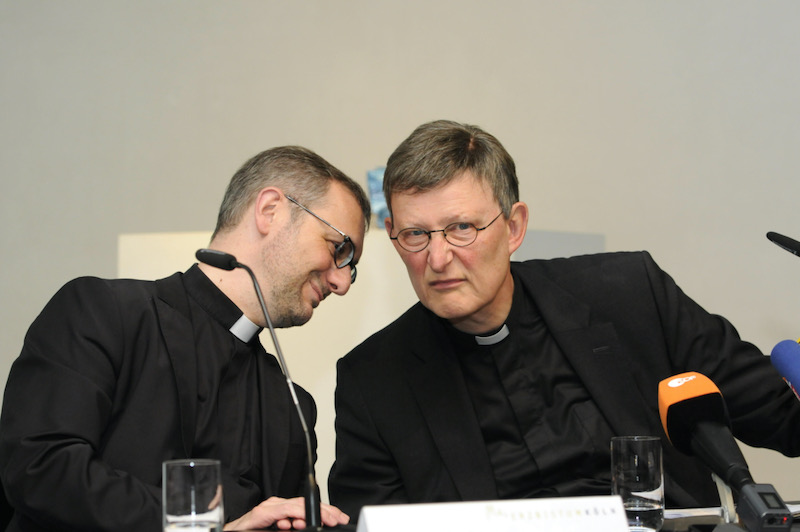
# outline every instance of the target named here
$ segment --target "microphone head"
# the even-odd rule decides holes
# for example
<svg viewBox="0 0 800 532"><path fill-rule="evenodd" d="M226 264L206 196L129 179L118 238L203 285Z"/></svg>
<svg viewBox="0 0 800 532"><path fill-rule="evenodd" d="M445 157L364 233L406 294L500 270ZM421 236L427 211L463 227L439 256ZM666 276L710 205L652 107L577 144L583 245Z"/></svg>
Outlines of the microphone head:
<svg viewBox="0 0 800 532"><path fill-rule="evenodd" d="M799 398L798 389L800 389L800 344L792 340L785 340L780 342L773 348L770 358L772 364Z"/></svg>
<svg viewBox="0 0 800 532"><path fill-rule="evenodd" d="M800 242L780 234L773 232L768 232L766 235L768 239L780 247L793 254L800 256Z"/></svg>
<svg viewBox="0 0 800 532"><path fill-rule="evenodd" d="M661 381L658 390L659 410L663 428L673 446L685 454L692 455L691 442L693 433L699 422L709 421L729 426L727 411L723 398L718 388L708 377L696 372L687 372L670 377Z"/></svg>
<svg viewBox="0 0 800 532"><path fill-rule="evenodd" d="M233 255L220 251L206 248L197 250L196 257L199 261L214 267L229 271L238 267L239 263Z"/></svg>

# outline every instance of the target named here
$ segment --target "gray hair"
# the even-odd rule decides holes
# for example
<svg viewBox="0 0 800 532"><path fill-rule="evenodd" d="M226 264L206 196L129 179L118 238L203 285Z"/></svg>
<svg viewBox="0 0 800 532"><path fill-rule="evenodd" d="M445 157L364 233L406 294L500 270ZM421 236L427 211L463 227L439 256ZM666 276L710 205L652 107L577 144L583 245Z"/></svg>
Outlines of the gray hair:
<svg viewBox="0 0 800 532"><path fill-rule="evenodd" d="M251 158L235 173L227 187L219 212L216 227L211 238L234 227L240 222L246 211L255 199L259 191L268 186L275 186L310 208L327 193L331 183L335 181L344 185L352 194L359 205L364 216L366 227L370 224L371 211L369 201L364 191L356 182L311 150L298 146L284 146L266 150ZM301 215L298 209L292 209L293 219Z"/></svg>
<svg viewBox="0 0 800 532"><path fill-rule="evenodd" d="M489 184L494 196L506 217L510 215L513 204L519 201L519 187L514 161L499 141L493 136L478 127L445 120L438 120L421 125L397 147L388 160L383 182L383 191L391 215L391 194L398 192L414 192L434 189L469 171L478 179Z"/></svg>

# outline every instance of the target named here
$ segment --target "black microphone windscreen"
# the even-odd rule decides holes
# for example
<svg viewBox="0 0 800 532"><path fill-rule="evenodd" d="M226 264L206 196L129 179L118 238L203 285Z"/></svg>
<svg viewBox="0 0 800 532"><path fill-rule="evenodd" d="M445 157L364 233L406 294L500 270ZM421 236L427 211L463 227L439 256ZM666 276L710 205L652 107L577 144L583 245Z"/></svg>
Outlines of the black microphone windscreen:
<svg viewBox="0 0 800 532"><path fill-rule="evenodd" d="M768 232L766 235L768 239L780 247L793 254L800 256L800 242L793 239L777 233L773 232Z"/></svg>
<svg viewBox="0 0 800 532"><path fill-rule="evenodd" d="M196 257L199 261L214 267L229 271L238 267L238 262L234 256L230 254L221 251L209 249L199 249L196 253Z"/></svg>

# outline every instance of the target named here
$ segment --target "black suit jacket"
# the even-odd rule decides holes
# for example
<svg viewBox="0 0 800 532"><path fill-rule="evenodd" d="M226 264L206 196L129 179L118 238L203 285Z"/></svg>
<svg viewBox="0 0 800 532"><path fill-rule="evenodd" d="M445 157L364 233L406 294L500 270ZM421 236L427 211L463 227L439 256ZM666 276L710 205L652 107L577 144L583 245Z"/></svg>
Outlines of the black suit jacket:
<svg viewBox="0 0 800 532"><path fill-rule="evenodd" d="M728 404L736 437L751 445L770 447L791 455L800 454L800 405L762 354L752 345L741 341L732 326L724 319L706 312L683 293L646 253L617 253L511 264L515 278L535 300L549 330L616 434L659 435L664 443L667 505L673 508L719 504L708 469L670 447L660 424L657 400L658 383L665 378L685 371L697 371L710 377L719 387ZM329 479L330 501L355 518L366 504L497 499L497 493L489 458L455 353L439 319L418 303L394 322L365 341L339 361L336 400L337 454ZM594 442L606 448L610 442Z"/></svg>
<svg viewBox="0 0 800 532"><path fill-rule="evenodd" d="M168 459L192 457L197 403L197 349L182 273L157 282L84 278L70 282L57 293L29 329L21 355L12 366L7 385L0 422L0 478L15 514L8 531L65 530L161 531L161 462ZM274 495L289 497L301 494L306 461L304 437L278 364L272 356L258 358L263 444L268 447L268 463L264 464L260 482L264 498ZM225 497L226 512L231 519L250 509L244 502ZM316 414L311 396L301 389L298 396L312 426Z"/></svg>

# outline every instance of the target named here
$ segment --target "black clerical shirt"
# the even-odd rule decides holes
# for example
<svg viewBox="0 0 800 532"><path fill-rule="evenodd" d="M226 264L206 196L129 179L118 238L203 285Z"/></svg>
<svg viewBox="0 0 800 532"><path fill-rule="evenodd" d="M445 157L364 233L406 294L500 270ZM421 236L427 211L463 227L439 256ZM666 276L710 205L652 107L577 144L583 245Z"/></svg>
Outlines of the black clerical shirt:
<svg viewBox="0 0 800 532"><path fill-rule="evenodd" d="M548 330L532 298L522 287L522 283L516 280L511 311L506 322L510 334L497 343L479 346L474 336L462 333L448 325L448 330L455 343L464 376L487 448L497 485L498 496L502 499L559 496L610 495L610 467L609 446L612 430Z"/></svg>
<svg viewBox="0 0 800 532"><path fill-rule="evenodd" d="M194 328L198 356L197 365L198 374L197 423L192 455L199 458L204 457L220 459L222 465L225 512L227 516L240 516L262 501L264 497L260 484L267 446L260 443L261 429L258 372L256 357L266 355L258 339L258 329L251 330L252 337L241 340L229 330L242 316L242 311L215 286L195 265L184 276Z"/></svg>

